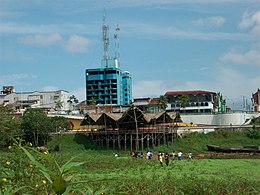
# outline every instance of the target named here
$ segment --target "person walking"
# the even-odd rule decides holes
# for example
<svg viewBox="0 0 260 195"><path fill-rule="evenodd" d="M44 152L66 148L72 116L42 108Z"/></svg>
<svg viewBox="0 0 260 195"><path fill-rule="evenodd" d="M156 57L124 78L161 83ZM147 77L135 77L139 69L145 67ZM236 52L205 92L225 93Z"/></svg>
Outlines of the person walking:
<svg viewBox="0 0 260 195"><path fill-rule="evenodd" d="M165 161L167 167L169 164L169 154L167 152L165 155Z"/></svg>
<svg viewBox="0 0 260 195"><path fill-rule="evenodd" d="M183 154L180 150L178 153L178 160L182 160L182 154Z"/></svg>
<svg viewBox="0 0 260 195"><path fill-rule="evenodd" d="M132 159L136 158L136 154L135 151L132 151L131 153Z"/></svg>
<svg viewBox="0 0 260 195"><path fill-rule="evenodd" d="M161 154L159 157L159 161L161 165L162 167L163 165L163 158Z"/></svg>
<svg viewBox="0 0 260 195"><path fill-rule="evenodd" d="M192 152L190 151L188 155L188 159L191 160L192 160Z"/></svg>

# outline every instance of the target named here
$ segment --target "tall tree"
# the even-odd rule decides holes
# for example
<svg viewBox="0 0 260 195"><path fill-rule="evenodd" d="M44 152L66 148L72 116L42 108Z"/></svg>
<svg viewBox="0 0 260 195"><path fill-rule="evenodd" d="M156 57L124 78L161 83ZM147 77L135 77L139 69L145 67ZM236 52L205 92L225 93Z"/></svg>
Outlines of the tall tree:
<svg viewBox="0 0 260 195"><path fill-rule="evenodd" d="M0 146L3 146L11 143L13 138L20 136L22 136L22 132L20 128L20 126L21 120L15 117L14 115L14 111L12 108L0 106Z"/></svg>
<svg viewBox="0 0 260 195"><path fill-rule="evenodd" d="M77 104L79 102L77 98L76 99L75 95L71 95L69 98L68 103L71 104Z"/></svg>
<svg viewBox="0 0 260 195"><path fill-rule="evenodd" d="M27 109L24 113L22 123L22 128L24 132L26 137L24 138L28 141L30 141L36 146L40 145L40 141L44 142L41 144L46 144L47 140L48 140L48 136L51 131L55 131L55 127L52 125L51 120L43 111L42 109L34 108L35 109L30 108L32 109Z"/></svg>
<svg viewBox="0 0 260 195"><path fill-rule="evenodd" d="M190 99L188 95L182 95L178 97L177 100L179 102L180 102L181 107L184 108L189 105Z"/></svg>
<svg viewBox="0 0 260 195"><path fill-rule="evenodd" d="M74 96L76 95L72 95L68 98L70 99L67 101L70 105L71 109L70 107L70 110L74 110L75 106L75 105L79 103L78 99Z"/></svg>
<svg viewBox="0 0 260 195"><path fill-rule="evenodd" d="M56 106L55 104L55 109L60 110L63 106L63 102L60 100L59 100L55 102Z"/></svg>
<svg viewBox="0 0 260 195"><path fill-rule="evenodd" d="M97 103L96 99L92 97L89 101L88 99L88 105L95 106Z"/></svg>
<svg viewBox="0 0 260 195"><path fill-rule="evenodd" d="M58 132L62 130L66 130L69 129L69 122L65 117L55 116L56 117L52 117L51 116L50 121L52 125L55 129L55 132ZM53 130L52 128L51 130Z"/></svg>
<svg viewBox="0 0 260 195"><path fill-rule="evenodd" d="M167 97L162 95L161 95L158 100L157 103L159 107L161 110L165 110L167 107Z"/></svg>

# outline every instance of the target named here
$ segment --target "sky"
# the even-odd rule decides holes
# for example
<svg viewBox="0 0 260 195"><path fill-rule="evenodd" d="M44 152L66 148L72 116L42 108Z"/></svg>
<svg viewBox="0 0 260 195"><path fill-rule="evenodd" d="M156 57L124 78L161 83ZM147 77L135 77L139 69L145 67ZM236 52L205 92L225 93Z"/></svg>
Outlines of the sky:
<svg viewBox="0 0 260 195"><path fill-rule="evenodd" d="M222 93L231 108L235 105L242 106L242 100L251 101L252 93L255 93L260 86L260 0L105 0L0 0L0 86L11 85L15 87L16 92L35 91L66 90L80 100L85 100L85 69L92 68L99 68L103 54L102 29L104 9L109 26L110 40L109 54L112 58L115 54L114 35L115 29L118 25L120 29L119 40L120 64L121 69L129 71L132 76L133 97L158 97L167 91L186 90L204 90Z"/></svg>

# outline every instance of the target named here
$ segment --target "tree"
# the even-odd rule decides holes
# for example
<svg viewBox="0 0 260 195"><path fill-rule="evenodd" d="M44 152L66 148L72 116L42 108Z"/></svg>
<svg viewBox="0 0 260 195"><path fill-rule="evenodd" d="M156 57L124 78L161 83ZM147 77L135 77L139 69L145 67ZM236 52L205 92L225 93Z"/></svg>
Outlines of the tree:
<svg viewBox="0 0 260 195"><path fill-rule="evenodd" d="M22 132L20 127L21 121L20 119L15 117L14 115L14 111L12 108L6 107L2 107L1 105L0 110L0 145L2 145L3 146L11 143L13 138L20 136L22 136Z"/></svg>
<svg viewBox="0 0 260 195"><path fill-rule="evenodd" d="M55 109L60 110L63 106L63 102L60 100L59 100L54 103L56 103L55 108Z"/></svg>
<svg viewBox="0 0 260 195"><path fill-rule="evenodd" d="M178 97L177 100L178 101L180 102L182 108L185 108L188 104L189 106L190 99L188 95L182 95Z"/></svg>
<svg viewBox="0 0 260 195"><path fill-rule="evenodd" d="M24 138L28 141L30 141L36 146L37 146L41 143L40 142L45 145L48 139L49 133L53 131L55 131L55 126L54 128L51 122L51 119L44 113L42 109L34 108L29 108L31 109L27 109L24 113L22 123L22 128L26 137Z"/></svg>
<svg viewBox="0 0 260 195"><path fill-rule="evenodd" d="M92 97L89 101L88 99L88 105L95 106L97 102L95 98Z"/></svg>
<svg viewBox="0 0 260 195"><path fill-rule="evenodd" d="M64 117L54 116L56 117L52 117L51 116L50 121L52 125L55 129L55 132L58 132L62 130L66 130L69 129L69 124L68 120Z"/></svg>
<svg viewBox="0 0 260 195"><path fill-rule="evenodd" d="M167 100L166 96L161 95L158 100L157 103L160 109L165 110L167 107Z"/></svg>
<svg viewBox="0 0 260 195"><path fill-rule="evenodd" d="M73 95L71 96L70 96L68 101L67 102L71 105L69 106L73 108L70 109L74 110L75 103L76 104L80 103L79 102L77 98Z"/></svg>
<svg viewBox="0 0 260 195"><path fill-rule="evenodd" d="M76 99L75 95L73 95L69 97L68 103L71 104L77 104L79 102L77 98Z"/></svg>

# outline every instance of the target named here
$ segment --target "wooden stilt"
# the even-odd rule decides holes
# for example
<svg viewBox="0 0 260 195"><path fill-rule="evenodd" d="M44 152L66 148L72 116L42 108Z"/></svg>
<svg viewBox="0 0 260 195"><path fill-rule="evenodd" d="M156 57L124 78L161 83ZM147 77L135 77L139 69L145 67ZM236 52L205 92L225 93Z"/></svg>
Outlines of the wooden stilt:
<svg viewBox="0 0 260 195"><path fill-rule="evenodd" d="M149 148L150 147L149 142L150 138L150 134L148 132L147 137L147 148Z"/></svg>
<svg viewBox="0 0 260 195"><path fill-rule="evenodd" d="M130 135L130 144L131 152L133 150L132 139L132 132Z"/></svg>
<svg viewBox="0 0 260 195"><path fill-rule="evenodd" d="M120 135L121 134L118 134L118 148L121 149L121 145L120 140L121 142Z"/></svg>
<svg viewBox="0 0 260 195"><path fill-rule="evenodd" d="M113 151L115 148L115 137L114 136L112 137L113 143Z"/></svg>
<svg viewBox="0 0 260 195"><path fill-rule="evenodd" d="M143 132L141 135L141 145L142 143L141 149L143 152L144 148L144 143Z"/></svg>
<svg viewBox="0 0 260 195"><path fill-rule="evenodd" d="M125 133L124 139L125 147L125 152L127 149L127 135Z"/></svg>

